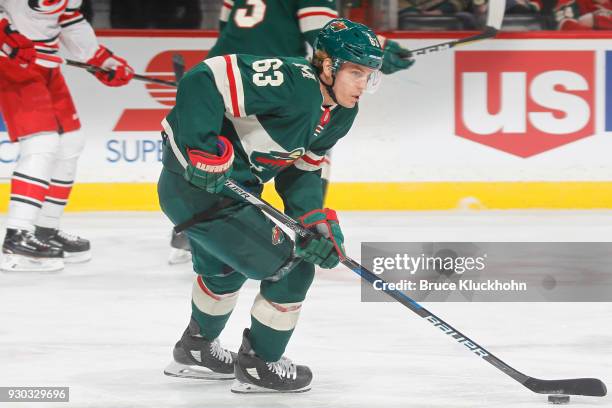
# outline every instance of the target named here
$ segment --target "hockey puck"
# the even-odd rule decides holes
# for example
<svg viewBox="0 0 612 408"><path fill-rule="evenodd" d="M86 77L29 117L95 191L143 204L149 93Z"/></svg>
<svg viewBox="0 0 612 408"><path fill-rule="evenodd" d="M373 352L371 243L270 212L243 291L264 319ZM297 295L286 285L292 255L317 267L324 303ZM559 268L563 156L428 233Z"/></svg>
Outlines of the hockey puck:
<svg viewBox="0 0 612 408"><path fill-rule="evenodd" d="M549 395L548 398L548 402L552 404L568 404L570 401L570 396L568 395Z"/></svg>

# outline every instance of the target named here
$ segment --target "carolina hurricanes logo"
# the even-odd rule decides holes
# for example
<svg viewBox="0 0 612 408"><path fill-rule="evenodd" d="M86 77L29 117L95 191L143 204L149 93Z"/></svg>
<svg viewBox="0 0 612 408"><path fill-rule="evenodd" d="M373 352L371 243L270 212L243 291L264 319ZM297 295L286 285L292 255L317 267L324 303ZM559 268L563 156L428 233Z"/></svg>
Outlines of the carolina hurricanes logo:
<svg viewBox="0 0 612 408"><path fill-rule="evenodd" d="M67 6L68 0L28 0L28 4L30 8L40 13L45 14L54 14L63 12Z"/></svg>

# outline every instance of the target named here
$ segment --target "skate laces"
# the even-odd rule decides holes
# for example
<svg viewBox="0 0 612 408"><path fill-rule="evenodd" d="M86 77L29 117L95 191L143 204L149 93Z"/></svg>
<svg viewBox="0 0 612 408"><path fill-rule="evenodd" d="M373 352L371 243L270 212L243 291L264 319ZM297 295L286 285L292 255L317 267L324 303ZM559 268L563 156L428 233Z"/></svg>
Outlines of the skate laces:
<svg viewBox="0 0 612 408"><path fill-rule="evenodd" d="M61 230L58 230L57 232L57 236L67 241L71 241L74 242L78 241L80 237L65 232Z"/></svg>
<svg viewBox="0 0 612 408"><path fill-rule="evenodd" d="M270 363L270 362L266 363L269 369L276 374L281 378L290 378L295 380L297 377L297 370L295 364L289 359L285 357L281 357L280 361Z"/></svg>
<svg viewBox="0 0 612 408"><path fill-rule="evenodd" d="M212 355L219 360L220 360L227 364L232 363L232 357L231 352L221 347L219 340L217 338L210 343L210 350Z"/></svg>
<svg viewBox="0 0 612 408"><path fill-rule="evenodd" d="M34 233L30 231L27 231L24 235L27 240L36 245L40 246L44 248L50 248L51 246L49 244L38 239Z"/></svg>

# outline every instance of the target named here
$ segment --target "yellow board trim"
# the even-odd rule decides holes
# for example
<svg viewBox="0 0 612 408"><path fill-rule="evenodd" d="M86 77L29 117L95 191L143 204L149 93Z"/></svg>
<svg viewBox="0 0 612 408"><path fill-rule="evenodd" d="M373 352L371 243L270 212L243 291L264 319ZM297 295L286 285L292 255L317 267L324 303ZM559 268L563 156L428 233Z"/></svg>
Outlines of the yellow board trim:
<svg viewBox="0 0 612 408"><path fill-rule="evenodd" d="M612 209L612 181L608 182L422 182L366 183L356 182L331 184L326 205L337 210L438 210L461 209ZM74 188L67 211L159 211L159 207L155 183L78 183ZM264 198L276 207L283 206L271 185L265 185ZM0 203L0 211L7 212L10 184L0 184L0 194L7 198Z"/></svg>

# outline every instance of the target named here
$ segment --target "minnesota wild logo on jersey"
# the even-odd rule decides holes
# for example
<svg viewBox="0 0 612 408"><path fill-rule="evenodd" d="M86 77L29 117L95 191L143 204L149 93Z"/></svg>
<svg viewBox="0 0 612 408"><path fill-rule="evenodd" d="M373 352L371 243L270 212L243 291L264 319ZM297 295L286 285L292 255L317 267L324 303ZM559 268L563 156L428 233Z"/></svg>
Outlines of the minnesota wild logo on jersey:
<svg viewBox="0 0 612 408"><path fill-rule="evenodd" d="M262 152L254 151L249 158L253 168L258 172L258 177L261 179L268 179L274 176L279 171L291 165L305 154L305 148L298 148L289 153L278 151Z"/></svg>
<svg viewBox="0 0 612 408"><path fill-rule="evenodd" d="M285 237L282 231L279 227L275 225L272 230L272 240L271 240L273 245L278 245L284 242L285 241Z"/></svg>

